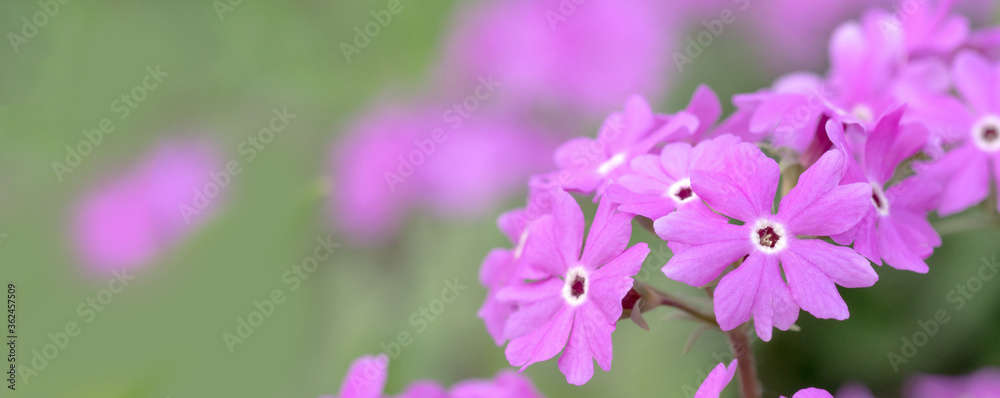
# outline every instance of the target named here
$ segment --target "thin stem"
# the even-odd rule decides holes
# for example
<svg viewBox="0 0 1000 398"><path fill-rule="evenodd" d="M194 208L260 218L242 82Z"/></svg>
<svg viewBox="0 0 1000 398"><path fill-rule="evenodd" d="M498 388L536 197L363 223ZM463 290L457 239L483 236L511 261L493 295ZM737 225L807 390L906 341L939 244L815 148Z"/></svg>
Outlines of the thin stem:
<svg viewBox="0 0 1000 398"><path fill-rule="evenodd" d="M996 228L1000 223L997 219L993 217L987 212L987 214L971 213L964 215L945 218L933 224L936 231L943 236L959 233L984 229Z"/></svg>
<svg viewBox="0 0 1000 398"><path fill-rule="evenodd" d="M761 390L757 375L752 346L744 326L741 326L727 332L726 335L730 342L731 348L738 362L738 368L740 376L741 398L759 398L761 395Z"/></svg>
<svg viewBox="0 0 1000 398"><path fill-rule="evenodd" d="M644 313L654 308L661 306L668 306L676 308L714 327L719 327L714 315L708 314L685 302L679 298L668 293L664 292L642 282L636 282L636 287L640 289L639 293L647 299L640 311Z"/></svg>

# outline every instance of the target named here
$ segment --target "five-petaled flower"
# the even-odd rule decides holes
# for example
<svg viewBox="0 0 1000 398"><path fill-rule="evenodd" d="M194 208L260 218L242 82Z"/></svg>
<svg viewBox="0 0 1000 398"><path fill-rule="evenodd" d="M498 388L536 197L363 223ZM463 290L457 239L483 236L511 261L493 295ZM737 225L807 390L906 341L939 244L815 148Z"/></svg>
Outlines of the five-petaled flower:
<svg viewBox="0 0 1000 398"><path fill-rule="evenodd" d="M536 220L524 249L525 266L518 268L518 276L530 283L511 284L499 292L499 299L516 301L519 308L506 320L505 337L510 340L505 354L511 365L525 368L533 363L549 359L563 351L557 364L569 383L583 385L593 376L593 360L606 372L610 369L612 354L611 335L622 312L621 300L633 286L632 276L636 274L649 251L646 243L639 243L626 250L631 234L630 216L616 211L608 200L601 200L581 253L584 231L584 219L582 211L572 196L562 190L552 195L551 213Z"/></svg>
<svg viewBox="0 0 1000 398"><path fill-rule="evenodd" d="M818 318L847 319L849 312L836 287L870 287L879 279L866 259L851 249L807 237L839 234L854 226L870 208L871 186L866 183L838 185L843 173L844 157L839 151L829 151L801 175L797 185L782 199L777 214L771 214L779 179L777 162L768 158L754 145L745 143L732 148L725 156L724 172L694 171L691 178L694 192L719 214L704 207L692 206L670 214L654 223L657 234L663 239L681 244L662 270L668 277L695 286L704 286L720 276L729 264L743 259L738 267L721 278L715 292L715 310L719 325L723 330L731 330L753 317L757 333L765 342L770 340L773 326L785 331L796 321L800 307ZM730 223L729 218L740 221L741 225Z"/></svg>

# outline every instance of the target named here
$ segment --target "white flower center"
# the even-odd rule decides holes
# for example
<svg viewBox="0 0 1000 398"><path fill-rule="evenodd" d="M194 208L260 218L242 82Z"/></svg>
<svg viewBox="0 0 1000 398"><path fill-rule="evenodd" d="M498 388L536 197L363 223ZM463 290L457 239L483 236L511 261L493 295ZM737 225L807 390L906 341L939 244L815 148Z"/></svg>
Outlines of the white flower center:
<svg viewBox="0 0 1000 398"><path fill-rule="evenodd" d="M679 204L682 204L697 199L697 197L691 188L690 178L685 178L674 183L668 188L667 193L673 200Z"/></svg>
<svg viewBox="0 0 1000 398"><path fill-rule="evenodd" d="M753 245L766 254L772 254L780 252L788 246L788 240L786 230L783 225L764 218L757 220L753 225L749 238Z"/></svg>
<svg viewBox="0 0 1000 398"><path fill-rule="evenodd" d="M889 214L889 202L884 193L881 187L877 183L871 183L872 187L872 194L871 201L880 216L885 216Z"/></svg>
<svg viewBox="0 0 1000 398"><path fill-rule="evenodd" d="M567 303L572 306L577 306L585 302L589 288L589 280L587 271L582 267L578 266L568 270L565 279L565 283L562 292L562 296Z"/></svg>
<svg viewBox="0 0 1000 398"><path fill-rule="evenodd" d="M851 113L854 117L863 122L869 122L873 121L874 117L874 113L872 109L868 106L860 103L855 105L851 111Z"/></svg>
<svg viewBox="0 0 1000 398"><path fill-rule="evenodd" d="M1000 117L993 114L989 114L976 121L972 128L972 138L976 145L982 150L988 152L997 152L1000 148Z"/></svg>
<svg viewBox="0 0 1000 398"><path fill-rule="evenodd" d="M600 175L605 175L609 173L624 163L626 159L626 155L623 153L618 153L600 165L597 171Z"/></svg>

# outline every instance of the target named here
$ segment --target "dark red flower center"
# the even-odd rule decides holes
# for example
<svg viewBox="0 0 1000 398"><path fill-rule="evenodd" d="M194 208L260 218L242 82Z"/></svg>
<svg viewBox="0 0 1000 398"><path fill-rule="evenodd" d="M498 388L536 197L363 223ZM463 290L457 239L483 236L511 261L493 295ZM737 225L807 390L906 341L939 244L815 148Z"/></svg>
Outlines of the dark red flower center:
<svg viewBox="0 0 1000 398"><path fill-rule="evenodd" d="M877 209L881 210L885 209L882 201L877 193L873 193L872 196L872 200Z"/></svg>
<svg viewBox="0 0 1000 398"><path fill-rule="evenodd" d="M580 275L576 276L571 285L571 295L575 298L579 297L586 293L585 288L585 283L586 281L584 277Z"/></svg>
<svg viewBox="0 0 1000 398"><path fill-rule="evenodd" d="M996 141L1000 136L1000 132L998 132L998 128L995 126L990 126L983 129L982 134L983 140L988 143L992 143Z"/></svg>
<svg viewBox="0 0 1000 398"><path fill-rule="evenodd" d="M774 230L770 225L766 227L758 230L757 233L759 240L759 245L767 247L774 248L775 246L782 237L777 233Z"/></svg>
<svg viewBox="0 0 1000 398"><path fill-rule="evenodd" d="M681 201L683 201L689 198L693 195L693 190L689 187L683 187L674 195Z"/></svg>

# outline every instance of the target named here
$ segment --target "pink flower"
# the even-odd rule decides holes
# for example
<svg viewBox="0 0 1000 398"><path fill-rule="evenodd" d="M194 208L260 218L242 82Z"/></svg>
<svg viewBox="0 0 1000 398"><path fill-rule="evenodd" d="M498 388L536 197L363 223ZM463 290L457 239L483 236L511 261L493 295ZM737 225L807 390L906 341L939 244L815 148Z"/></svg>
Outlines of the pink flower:
<svg viewBox="0 0 1000 398"><path fill-rule="evenodd" d="M529 379L510 371L503 371L491 380L468 380L460 382L447 391L434 381L417 381L409 384L399 398L544 398L534 387ZM342 383L340 391L336 397L327 395L319 398L378 398L389 397L383 393L387 377L388 357L384 354L375 357L363 356L352 363Z"/></svg>
<svg viewBox="0 0 1000 398"><path fill-rule="evenodd" d="M904 396L911 398L1000 398L1000 369L994 368L985 368L967 376L948 376L926 375L918 376L909 380L904 390Z"/></svg>
<svg viewBox="0 0 1000 398"><path fill-rule="evenodd" d="M80 199L74 211L71 229L78 257L90 270L98 272L137 267L146 265L201 224L214 212L225 193L220 181L213 181L213 174L224 175L223 167L211 145L195 141L164 142L147 156L146 160L123 175L103 183Z"/></svg>
<svg viewBox="0 0 1000 398"><path fill-rule="evenodd" d="M511 371L502 371L492 380L469 380L461 382L453 386L450 390L450 398L544 398L535 388L529 379ZM419 396L413 395L412 398L426 398L423 396Z"/></svg>
<svg viewBox="0 0 1000 398"><path fill-rule="evenodd" d="M828 391L816 388L808 388L806 389L800 390L794 394L792 398L835 398ZM785 398L783 395L781 398Z"/></svg>
<svg viewBox="0 0 1000 398"><path fill-rule="evenodd" d="M836 398L875 398L869 389L863 385L858 383L850 383L840 387L835 394Z"/></svg>
<svg viewBox="0 0 1000 398"><path fill-rule="evenodd" d="M818 318L846 319L850 313L835 287L869 287L879 279L865 258L848 248L833 245L818 239L804 239L799 236L826 236L842 233L855 225L870 208L871 185L862 183L837 186L843 174L844 160L839 151L829 151L801 176L796 186L781 201L777 215L771 212L780 174L777 163L766 157L755 145L744 143L736 146L725 156L724 172L694 171L691 176L694 193L721 215L699 206L691 206L669 214L653 223L657 234L666 241L682 244L662 270L668 277L695 286L703 286L720 276L728 265L742 258L742 264L719 281L715 294L715 311L721 329L731 330L753 317L757 335L769 342L773 326L785 331L796 321L800 307ZM728 218L743 221L742 225L730 224Z"/></svg>
<svg viewBox="0 0 1000 398"><path fill-rule="evenodd" d="M926 178L912 177L890 187L885 186L895 173L898 165L904 160L915 154L924 146L929 133L921 124L900 125L905 108L900 107L884 116L869 134L863 147L852 150L844 138L843 128L834 122L828 123L827 129L840 148L848 154L857 153L862 161L859 165L852 157L848 158L847 170L842 183L866 182L872 185L872 193L869 210L858 224L844 233L831 236L838 244L847 245L853 241L855 250L880 266L883 259L892 267L926 274L928 267L924 260L933 253L934 248L941 245L941 240L927 219L927 213L936 206L935 200L940 190L938 184Z"/></svg>
<svg viewBox="0 0 1000 398"><path fill-rule="evenodd" d="M654 115L646 100L638 96L632 96L626 101L624 113L614 113L605 120L596 139L584 138L575 138L565 143L557 149L555 157L561 171L556 175L557 183L566 189L586 193L602 193L605 187L624 172L629 162L637 156L649 153L655 145L686 137L694 133L698 127L698 120L693 114L682 111L673 116L661 115Z"/></svg>
<svg viewBox="0 0 1000 398"><path fill-rule="evenodd" d="M505 353L511 365L525 368L533 363L550 359L563 350L558 366L570 384L582 385L592 377L594 359L605 372L610 369L612 354L611 335L622 312L621 300L633 286L631 276L637 274L648 251L646 243L640 243L626 250L631 233L630 217L623 213L616 213L608 200L601 200L581 255L584 227L583 212L569 193L557 191L552 200L552 214L539 217L525 248L526 266L520 269L519 277L533 282L508 286L499 293L502 299L516 300L519 306L506 323L505 334L510 340Z"/></svg>
<svg viewBox="0 0 1000 398"><path fill-rule="evenodd" d="M968 104L971 113L960 113L964 119L954 126L960 134L955 147L938 160L921 171L938 182L944 187L938 213L943 216L954 214L983 201L988 195L990 188L991 172L993 181L1000 182L1000 65L992 63L980 55L967 51L959 54L955 59L953 73L956 88Z"/></svg>
<svg viewBox="0 0 1000 398"><path fill-rule="evenodd" d="M720 394L733 378L738 365L738 360L734 359L727 367L721 362L713 369L703 382L695 394L693 398L719 398Z"/></svg>
<svg viewBox="0 0 1000 398"><path fill-rule="evenodd" d="M369 356L364 356L354 361L351 365L341 385L340 391L336 398L380 398L384 396L383 391L386 381L387 376L388 358L384 353L375 357ZM331 396L324 396L320 398L335 398Z"/></svg>
<svg viewBox="0 0 1000 398"><path fill-rule="evenodd" d="M727 367L722 362L716 366L705 379L695 394L693 398L719 398L720 394L731 381L737 369L738 361L734 359ZM791 398L834 398L831 394L824 390L813 388L800 390Z"/></svg>
<svg viewBox="0 0 1000 398"><path fill-rule="evenodd" d="M695 146L684 142L669 144L664 147L659 155L640 155L630 162L630 172L616 179L616 183L607 188L607 196L612 202L620 203L619 211L640 215L653 220L666 215L683 205L701 202L691 188L690 177L692 170L703 170L718 171L722 166L722 155L727 149L740 142L739 138L727 134L702 141Z"/></svg>
<svg viewBox="0 0 1000 398"><path fill-rule="evenodd" d="M441 73L442 85L455 84L466 86L483 76L493 76L503 86L497 94L504 103L517 107L540 105L570 110L574 113L602 114L611 110L633 92L656 97L665 87L664 78L674 30L661 2L646 0L623 2L612 0L588 0L586 4L552 0L492 0L479 2L460 11L456 25L447 37L453 38L446 51L446 64Z"/></svg>
<svg viewBox="0 0 1000 398"><path fill-rule="evenodd" d="M333 194L329 206L330 217L348 238L358 243L378 243L394 235L411 209L426 206L443 216L466 216L479 214L495 206L504 195L516 190L530 174L552 168L551 153L553 145L536 129L482 115L474 121L470 120L455 124L442 118L440 110L425 109L399 111L379 110L360 121L344 139L338 140L332 151Z"/></svg>
<svg viewBox="0 0 1000 398"><path fill-rule="evenodd" d="M508 318L517 308L517 301L501 299L499 292L509 285L521 283L515 278L519 268L523 266L525 244L530 236L535 220L549 213L554 192L552 188L539 181L533 181L526 208L512 210L501 215L497 222L499 229L508 237L513 247L509 249L496 248L491 251L483 261L480 271L480 281L488 290L487 296L477 315L484 321L488 332L498 346L505 343L504 326Z"/></svg>

